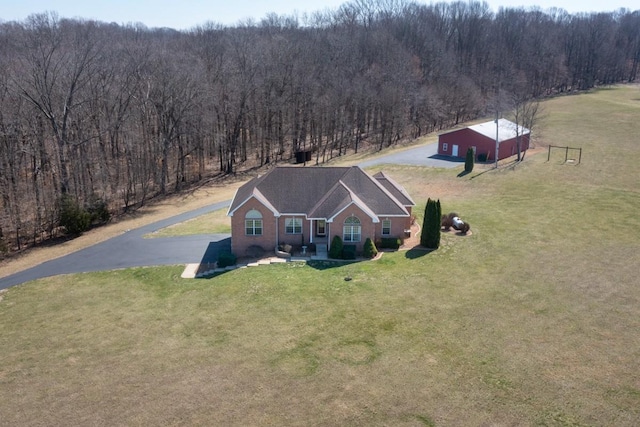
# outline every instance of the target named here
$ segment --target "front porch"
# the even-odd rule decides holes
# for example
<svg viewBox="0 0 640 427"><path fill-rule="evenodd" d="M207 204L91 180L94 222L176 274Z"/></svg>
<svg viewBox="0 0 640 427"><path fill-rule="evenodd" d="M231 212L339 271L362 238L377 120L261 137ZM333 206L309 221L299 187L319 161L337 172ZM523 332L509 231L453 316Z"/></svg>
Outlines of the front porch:
<svg viewBox="0 0 640 427"><path fill-rule="evenodd" d="M283 258L319 259L328 259L328 248L327 239L325 238L324 240L316 241L316 243L311 243L307 245L280 245L276 252L276 256Z"/></svg>

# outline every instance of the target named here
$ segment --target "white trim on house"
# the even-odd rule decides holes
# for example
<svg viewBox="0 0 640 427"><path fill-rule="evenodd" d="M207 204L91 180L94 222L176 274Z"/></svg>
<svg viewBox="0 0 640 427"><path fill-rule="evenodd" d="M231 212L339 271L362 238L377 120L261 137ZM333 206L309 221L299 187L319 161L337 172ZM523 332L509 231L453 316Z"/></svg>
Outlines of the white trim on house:
<svg viewBox="0 0 640 427"><path fill-rule="evenodd" d="M299 216L288 215L284 216L285 226L285 235L298 235L303 234L303 230L304 226L303 224L305 220L304 216ZM288 230L291 229L291 231Z"/></svg>
<svg viewBox="0 0 640 427"><path fill-rule="evenodd" d="M342 209L337 212L331 217L327 219L327 223L332 222L338 216L343 212L353 205L354 205L361 209L366 215L370 217L373 223L378 223L379 219L377 215L370 210L358 197L354 195L353 200Z"/></svg>
<svg viewBox="0 0 640 427"><path fill-rule="evenodd" d="M392 224L392 220L387 217L381 220L381 235L384 236L388 236L391 234ZM385 222L388 222L387 233L385 233Z"/></svg>
<svg viewBox="0 0 640 427"><path fill-rule="evenodd" d="M232 211L229 210L226 215L232 217L234 213L250 200L255 198L259 202L266 208L272 212L276 218L280 217L281 213L276 210L273 206L259 190L255 189L253 193L243 201Z"/></svg>
<svg viewBox="0 0 640 427"><path fill-rule="evenodd" d="M233 216L233 212L231 210L232 203L231 202L227 210L227 216L231 217ZM236 197L239 190L240 189L236 189L234 193L234 195L232 199L231 198L232 202ZM237 210L237 208L233 211Z"/></svg>

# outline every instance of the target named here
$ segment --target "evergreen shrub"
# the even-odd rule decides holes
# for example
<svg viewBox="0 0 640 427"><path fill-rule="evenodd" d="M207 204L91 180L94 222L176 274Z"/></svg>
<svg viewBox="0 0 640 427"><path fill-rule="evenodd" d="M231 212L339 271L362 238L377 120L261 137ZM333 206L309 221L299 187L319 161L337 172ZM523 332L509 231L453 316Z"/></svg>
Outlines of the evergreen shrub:
<svg viewBox="0 0 640 427"><path fill-rule="evenodd" d="M354 245L349 244L343 246L342 255L342 259L348 260L352 260L356 259L356 246Z"/></svg>
<svg viewBox="0 0 640 427"><path fill-rule="evenodd" d="M385 238L381 238L380 243L380 247L386 249L397 249L401 246L402 242L400 238L394 238L389 237Z"/></svg>
<svg viewBox="0 0 640 427"><path fill-rule="evenodd" d="M364 244L363 251L363 253L364 257L369 258L373 258L377 255L378 251L373 241L369 238L367 238Z"/></svg>
<svg viewBox="0 0 640 427"><path fill-rule="evenodd" d="M91 220L92 223L96 223L103 224L109 221L111 215L108 209L107 202L94 193L89 198L85 206L86 211L90 214Z"/></svg>
<svg viewBox="0 0 640 427"><path fill-rule="evenodd" d="M217 267L220 268L226 268L226 267L235 265L237 261L237 257L233 253L227 252L221 252L218 256Z"/></svg>
<svg viewBox="0 0 640 427"><path fill-rule="evenodd" d="M340 259L342 257L343 247L343 242L340 236L336 235L332 240L330 247L329 254L328 254L330 258L336 259Z"/></svg>
<svg viewBox="0 0 640 427"><path fill-rule="evenodd" d="M84 231L88 230L91 224L91 214L82 207L79 204L73 197L68 194L63 194L58 201L59 221L59 225L65 228L67 234L75 236L82 234Z"/></svg>
<svg viewBox="0 0 640 427"><path fill-rule="evenodd" d="M440 201L434 201L429 198L426 205L420 242L421 245L427 248L435 249L439 248L441 228L441 208Z"/></svg>
<svg viewBox="0 0 640 427"><path fill-rule="evenodd" d="M469 173L473 171L474 165L474 152L473 148L469 147L467 150L465 160L465 172Z"/></svg>

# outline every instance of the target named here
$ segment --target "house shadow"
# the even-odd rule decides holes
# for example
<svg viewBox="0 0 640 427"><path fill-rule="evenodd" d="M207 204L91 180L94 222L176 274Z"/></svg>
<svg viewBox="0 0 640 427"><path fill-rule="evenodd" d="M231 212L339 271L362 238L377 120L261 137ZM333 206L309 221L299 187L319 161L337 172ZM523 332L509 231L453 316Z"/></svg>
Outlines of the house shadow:
<svg viewBox="0 0 640 427"><path fill-rule="evenodd" d="M220 253L227 252L231 252L231 238L229 237L212 243L210 241L200 261L201 264L207 264L205 263L214 264L218 259Z"/></svg>
<svg viewBox="0 0 640 427"><path fill-rule="evenodd" d="M210 241L199 263L198 269L196 273L198 274L214 270L220 254L226 252L231 253L231 238L229 237L212 243ZM204 278L209 278L215 275L216 276L226 271L226 270L204 276Z"/></svg>
<svg viewBox="0 0 640 427"><path fill-rule="evenodd" d="M366 260L365 259L347 260L324 259L318 260L311 259L306 262L307 266L315 269L320 271L334 268L361 262Z"/></svg>

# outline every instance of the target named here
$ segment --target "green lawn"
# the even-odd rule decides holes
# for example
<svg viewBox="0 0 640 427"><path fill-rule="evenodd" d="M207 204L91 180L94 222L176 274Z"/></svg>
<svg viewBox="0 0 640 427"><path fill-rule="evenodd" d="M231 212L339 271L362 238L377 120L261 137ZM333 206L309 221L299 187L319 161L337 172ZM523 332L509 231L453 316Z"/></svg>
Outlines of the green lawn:
<svg viewBox="0 0 640 427"><path fill-rule="evenodd" d="M225 208L198 217L187 221L164 228L145 236L146 237L167 237L202 234L222 234L231 232L231 223L230 218L226 216L227 209Z"/></svg>
<svg viewBox="0 0 640 427"><path fill-rule="evenodd" d="M547 162L546 150L529 157L521 165L494 170L477 165L472 174L457 178L460 171L384 166L385 171L406 187L423 208L427 197L440 198L444 212L455 210L472 225L472 236L443 235L441 249L430 253L415 251L385 253L379 261L340 265L291 263L236 270L207 280L180 280L181 267L147 268L57 277L12 288L0 297L0 425L244 425L532 426L640 426L640 289L636 275L640 264L640 201L639 183L640 87L628 86L547 101L537 143L583 147L582 164L566 166L558 156Z"/></svg>

